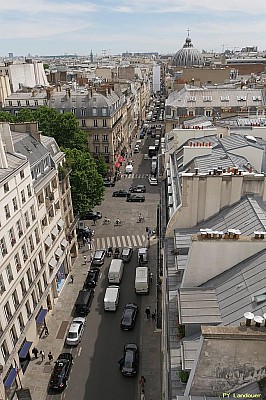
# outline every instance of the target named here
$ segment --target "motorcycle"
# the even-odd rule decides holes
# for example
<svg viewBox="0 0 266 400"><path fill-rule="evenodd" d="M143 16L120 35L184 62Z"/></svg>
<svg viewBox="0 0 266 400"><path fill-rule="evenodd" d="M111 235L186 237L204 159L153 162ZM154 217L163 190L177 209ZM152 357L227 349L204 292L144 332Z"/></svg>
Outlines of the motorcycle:
<svg viewBox="0 0 266 400"><path fill-rule="evenodd" d="M109 221L111 220L107 218L103 220L102 224L105 225L109 225L111 221Z"/></svg>
<svg viewBox="0 0 266 400"><path fill-rule="evenodd" d="M114 252L114 258L119 258L120 252L119 248L116 248Z"/></svg>

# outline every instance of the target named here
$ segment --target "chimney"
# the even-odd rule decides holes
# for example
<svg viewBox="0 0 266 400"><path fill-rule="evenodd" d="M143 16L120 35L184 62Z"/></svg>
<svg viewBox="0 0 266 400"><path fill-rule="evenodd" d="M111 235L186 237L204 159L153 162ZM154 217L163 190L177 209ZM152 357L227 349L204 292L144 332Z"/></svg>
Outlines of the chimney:
<svg viewBox="0 0 266 400"><path fill-rule="evenodd" d="M244 316L246 319L246 326L251 326L251 322L254 318L254 314L250 312L246 312L245 314L244 312Z"/></svg>
<svg viewBox="0 0 266 400"><path fill-rule="evenodd" d="M13 142L11 134L10 126L9 123L3 123L2 126L2 137L4 141L6 148L6 152L8 152L12 154L15 153Z"/></svg>
<svg viewBox="0 0 266 400"><path fill-rule="evenodd" d="M260 316L255 316L254 319L255 325L256 327L260 327L264 320L264 318Z"/></svg>
<svg viewBox="0 0 266 400"><path fill-rule="evenodd" d="M0 124L0 168L8 168L7 158L6 155L2 139L2 125L4 124Z"/></svg>

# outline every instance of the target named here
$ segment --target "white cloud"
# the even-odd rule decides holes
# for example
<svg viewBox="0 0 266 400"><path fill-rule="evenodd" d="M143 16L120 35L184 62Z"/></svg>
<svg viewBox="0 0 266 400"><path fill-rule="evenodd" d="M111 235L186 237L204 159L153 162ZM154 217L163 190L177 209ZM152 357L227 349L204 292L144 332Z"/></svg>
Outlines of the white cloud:
<svg viewBox="0 0 266 400"><path fill-rule="evenodd" d="M13 12L16 14L20 13L24 13L35 14L42 13L45 18L45 14L52 14L57 13L61 15L70 13L75 14L86 12L95 12L99 10L99 6L93 3L74 2L66 1L62 2L42 0L11 0L13 1L0 0L1 13L8 12Z"/></svg>

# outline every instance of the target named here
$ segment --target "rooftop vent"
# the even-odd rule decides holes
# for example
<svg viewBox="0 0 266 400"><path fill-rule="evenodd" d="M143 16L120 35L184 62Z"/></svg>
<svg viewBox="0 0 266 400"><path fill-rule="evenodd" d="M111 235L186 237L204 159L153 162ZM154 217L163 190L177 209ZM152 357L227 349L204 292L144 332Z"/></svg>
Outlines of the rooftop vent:
<svg viewBox="0 0 266 400"><path fill-rule="evenodd" d="M251 322L254 318L254 314L250 312L246 312L245 314L244 312L244 316L246 320L246 326L251 326Z"/></svg>
<svg viewBox="0 0 266 400"><path fill-rule="evenodd" d="M260 327L264 320L264 318L260 316L255 316L254 319L255 325L256 327Z"/></svg>

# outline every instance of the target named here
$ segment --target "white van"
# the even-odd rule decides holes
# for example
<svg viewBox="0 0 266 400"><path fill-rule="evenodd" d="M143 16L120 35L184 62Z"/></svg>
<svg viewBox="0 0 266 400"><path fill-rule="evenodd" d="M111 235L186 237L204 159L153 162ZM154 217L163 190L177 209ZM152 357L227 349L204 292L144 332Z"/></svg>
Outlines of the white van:
<svg viewBox="0 0 266 400"><path fill-rule="evenodd" d="M135 281L135 290L136 294L148 294L149 292L149 272L148 267L138 267L136 268Z"/></svg>
<svg viewBox="0 0 266 400"><path fill-rule="evenodd" d="M118 306L119 299L120 293L120 287L118 286L111 285L106 288L106 290L104 298L104 310L107 311L116 311Z"/></svg>
<svg viewBox="0 0 266 400"><path fill-rule="evenodd" d="M132 164L128 164L125 169L125 173L127 174L131 174L133 171L133 165Z"/></svg>
<svg viewBox="0 0 266 400"><path fill-rule="evenodd" d="M111 262L109 269L108 276L108 280L110 284L119 284L121 281L123 273L124 265L123 261L120 259L113 259Z"/></svg>
<svg viewBox="0 0 266 400"><path fill-rule="evenodd" d="M146 264L148 261L148 250L145 246L144 248L139 248L138 251L138 265Z"/></svg>

